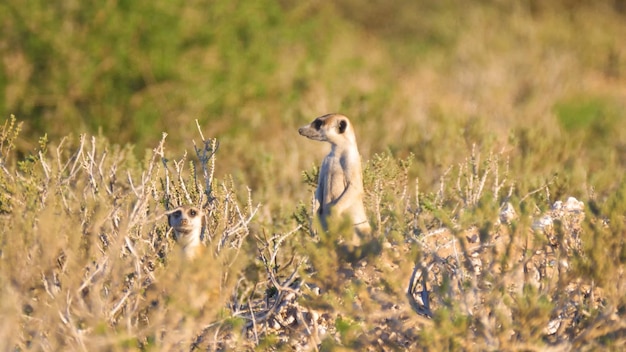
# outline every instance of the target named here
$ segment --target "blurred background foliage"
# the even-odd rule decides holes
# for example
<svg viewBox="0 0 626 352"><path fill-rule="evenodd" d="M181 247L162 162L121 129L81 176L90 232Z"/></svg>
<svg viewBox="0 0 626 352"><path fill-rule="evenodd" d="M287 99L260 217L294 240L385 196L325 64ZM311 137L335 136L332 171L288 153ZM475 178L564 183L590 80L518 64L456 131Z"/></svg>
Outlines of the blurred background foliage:
<svg viewBox="0 0 626 352"><path fill-rule="evenodd" d="M316 143L299 139L297 127L326 112L343 112L355 122L364 160L386 150L398 158L414 153L421 184L430 189L449 165L461 162L475 144L481 150L505 152L511 159L511 171L525 174L529 184L560 172L562 187L578 196L592 188L608 191L616 187L626 168L626 131L623 127L625 116L626 80L626 0L583 1L491 0L468 2L456 0L373 0L366 4L353 0L329 2L312 1L110 0L91 2L72 0L60 2L4 0L0 6L0 110L5 117L14 114L26 123L19 149L25 154L34 149L40 136L46 135L53 144L66 134L101 133L114 143L135 145L138 152L155 147L163 132L168 132L168 146L180 153L191 148L197 118L205 132L221 140L220 172L229 173L254 189L262 200L277 194L287 196L301 188L301 171L309 168L325 154Z"/></svg>

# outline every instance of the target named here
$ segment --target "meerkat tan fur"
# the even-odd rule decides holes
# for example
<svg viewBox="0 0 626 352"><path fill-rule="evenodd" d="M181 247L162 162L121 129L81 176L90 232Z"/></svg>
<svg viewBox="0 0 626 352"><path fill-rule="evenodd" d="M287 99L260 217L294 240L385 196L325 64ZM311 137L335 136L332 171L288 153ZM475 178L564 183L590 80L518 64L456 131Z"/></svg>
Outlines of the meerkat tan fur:
<svg viewBox="0 0 626 352"><path fill-rule="evenodd" d="M347 214L353 222L357 235L362 236L371 234L371 229L367 219L363 202L364 188L363 190L361 159L357 146L354 130L348 118L339 114L328 114L317 118L309 124L298 129L300 134L313 140L329 142L331 146L331 151L323 161L319 172L318 185L315 195L319 203L318 214L324 230L328 228L328 217Z"/></svg>
<svg viewBox="0 0 626 352"><path fill-rule="evenodd" d="M168 213L168 224L173 229L176 242L181 246L184 256L188 259L194 258L199 252L202 247L202 232L205 226L204 214L202 210L196 207L190 206L181 206Z"/></svg>

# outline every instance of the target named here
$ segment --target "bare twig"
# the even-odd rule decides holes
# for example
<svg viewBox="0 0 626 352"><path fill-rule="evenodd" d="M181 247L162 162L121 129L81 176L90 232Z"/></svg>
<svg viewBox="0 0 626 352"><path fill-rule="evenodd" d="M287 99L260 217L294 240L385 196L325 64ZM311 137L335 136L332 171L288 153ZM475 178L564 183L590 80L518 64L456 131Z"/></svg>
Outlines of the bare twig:
<svg viewBox="0 0 626 352"><path fill-rule="evenodd" d="M407 291L407 297L411 306L416 313L432 318L433 314L430 308L430 305L427 287L427 279L428 273L434 265L434 262L425 267L421 264L416 263L412 273ZM422 290L419 292L417 287L420 280L422 280Z"/></svg>

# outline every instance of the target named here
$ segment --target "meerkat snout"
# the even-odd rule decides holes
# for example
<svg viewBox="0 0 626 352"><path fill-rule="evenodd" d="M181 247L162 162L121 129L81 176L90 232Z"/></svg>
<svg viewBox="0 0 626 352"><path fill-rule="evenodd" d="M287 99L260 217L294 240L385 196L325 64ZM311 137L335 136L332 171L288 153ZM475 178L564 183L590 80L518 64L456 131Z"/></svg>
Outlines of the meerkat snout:
<svg viewBox="0 0 626 352"><path fill-rule="evenodd" d="M361 161L353 128L349 120L346 116L338 114L328 114L314 119L311 123L298 129L299 134L313 140L324 141L331 144L331 151L324 159L319 171L318 182L315 197L319 204L318 214L323 227L327 231L327 222L329 214L337 215L348 214L352 220L358 235L369 235L371 231L363 203L363 187Z"/></svg>
<svg viewBox="0 0 626 352"><path fill-rule="evenodd" d="M193 258L201 247L202 237L203 230L205 226L204 213L201 209L191 206L181 206L168 213L168 224L173 229L176 242L180 245L185 257L190 259Z"/></svg>

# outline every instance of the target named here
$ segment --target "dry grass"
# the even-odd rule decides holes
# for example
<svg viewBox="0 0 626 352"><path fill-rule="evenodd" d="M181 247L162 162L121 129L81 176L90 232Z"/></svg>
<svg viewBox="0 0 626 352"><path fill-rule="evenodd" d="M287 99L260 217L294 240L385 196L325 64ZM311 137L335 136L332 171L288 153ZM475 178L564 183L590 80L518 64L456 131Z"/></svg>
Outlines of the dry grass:
<svg viewBox="0 0 626 352"><path fill-rule="evenodd" d="M413 157L398 161L389 155L378 155L368 162L365 172L366 201L378 239L355 249L344 247L341 234L349 229L337 226L328 233L319 232L311 208L303 204L296 217L271 226L250 192L239 192L232 181L213 178L220 154L217 141L200 138L194 157L168 158L165 137L143 162L134 161L131 153L99 139L82 136L75 142L65 138L54 149L43 139L37 153L11 167L20 126L12 119L4 124L1 142L3 161L2 302L4 349L140 350L311 349L510 349L553 350L618 348L626 343L624 331L623 239L615 238L624 221L607 217L614 207L624 208L623 198L616 197L606 210L594 210L573 199L548 205L553 187L551 181L524 195L514 192L517 182L508 172L509 161L501 154L492 154L483 160L475 148L464 163L451 167L441 176L438 192L421 193L417 179L410 177ZM165 210L181 204L202 205L207 212L206 248L199 258L190 262L182 257L166 228ZM616 242L609 251L596 247L598 242Z"/></svg>

